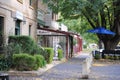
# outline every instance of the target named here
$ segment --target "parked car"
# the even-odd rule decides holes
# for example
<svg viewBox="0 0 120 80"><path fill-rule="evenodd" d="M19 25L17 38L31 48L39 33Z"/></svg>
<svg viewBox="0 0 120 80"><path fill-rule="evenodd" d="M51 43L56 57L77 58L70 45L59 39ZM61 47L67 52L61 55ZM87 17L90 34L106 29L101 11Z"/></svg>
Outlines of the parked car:
<svg viewBox="0 0 120 80"><path fill-rule="evenodd" d="M120 50L120 46L116 46L115 51Z"/></svg>

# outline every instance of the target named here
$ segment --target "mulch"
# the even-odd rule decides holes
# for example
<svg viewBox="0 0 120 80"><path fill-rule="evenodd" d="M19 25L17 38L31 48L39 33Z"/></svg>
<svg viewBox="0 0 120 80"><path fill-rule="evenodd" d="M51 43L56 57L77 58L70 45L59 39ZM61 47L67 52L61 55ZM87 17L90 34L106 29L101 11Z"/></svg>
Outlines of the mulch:
<svg viewBox="0 0 120 80"><path fill-rule="evenodd" d="M105 59L95 60L94 58L93 63L93 65L99 64L104 65L111 65L116 64L120 64L120 60L115 60Z"/></svg>

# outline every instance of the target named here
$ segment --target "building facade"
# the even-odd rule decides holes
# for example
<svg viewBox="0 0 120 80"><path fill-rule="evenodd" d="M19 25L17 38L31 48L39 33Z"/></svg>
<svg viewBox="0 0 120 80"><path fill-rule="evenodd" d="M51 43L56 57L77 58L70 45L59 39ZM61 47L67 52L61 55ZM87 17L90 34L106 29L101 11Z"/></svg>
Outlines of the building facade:
<svg viewBox="0 0 120 80"><path fill-rule="evenodd" d="M37 5L36 7L37 1L34 0L34 2L31 0L0 0L0 36L3 38L0 40L5 42L3 43L7 43L8 37L8 36L13 35L25 35L30 36L34 39L36 39L36 34L37 24L36 20L37 14L36 16L36 11ZM1 44L2 46L2 43Z"/></svg>
<svg viewBox="0 0 120 80"><path fill-rule="evenodd" d="M67 28L68 27L63 24L61 24L55 20L58 20L59 18L59 14L54 14L45 3L44 4L42 0L0 0L0 46L4 45L3 44L8 42L8 37L12 35L24 35L32 37L34 40L38 42L38 44L44 47L50 47L55 48L55 46L59 44L63 50L65 58L72 54L73 51L72 48L73 45L70 44L73 44L72 37L71 33L68 32Z"/></svg>

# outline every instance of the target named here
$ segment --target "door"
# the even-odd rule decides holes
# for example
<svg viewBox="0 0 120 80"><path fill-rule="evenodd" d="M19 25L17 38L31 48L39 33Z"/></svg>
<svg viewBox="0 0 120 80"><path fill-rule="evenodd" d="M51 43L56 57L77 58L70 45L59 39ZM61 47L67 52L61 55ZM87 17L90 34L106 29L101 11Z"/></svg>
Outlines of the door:
<svg viewBox="0 0 120 80"><path fill-rule="evenodd" d="M3 44L4 36L3 35L4 31L3 27L4 29L4 17L0 16L0 46L4 45Z"/></svg>
<svg viewBox="0 0 120 80"><path fill-rule="evenodd" d="M15 27L15 35L20 35L20 25L21 21L20 20L16 20Z"/></svg>

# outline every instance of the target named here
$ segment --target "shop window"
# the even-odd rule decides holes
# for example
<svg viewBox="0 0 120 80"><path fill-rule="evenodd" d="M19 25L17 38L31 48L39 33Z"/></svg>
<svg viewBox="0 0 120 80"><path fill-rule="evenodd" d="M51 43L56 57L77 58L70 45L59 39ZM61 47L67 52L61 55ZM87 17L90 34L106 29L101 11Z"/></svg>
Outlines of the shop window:
<svg viewBox="0 0 120 80"><path fill-rule="evenodd" d="M15 25L15 35L20 35L20 25L21 21L20 20L16 20Z"/></svg>

